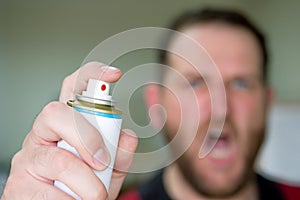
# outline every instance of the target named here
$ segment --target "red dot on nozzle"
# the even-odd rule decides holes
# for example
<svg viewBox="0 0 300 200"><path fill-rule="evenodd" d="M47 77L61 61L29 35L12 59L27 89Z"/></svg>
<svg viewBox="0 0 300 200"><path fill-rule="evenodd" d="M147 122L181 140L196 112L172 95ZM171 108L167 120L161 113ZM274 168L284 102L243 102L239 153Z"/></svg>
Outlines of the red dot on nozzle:
<svg viewBox="0 0 300 200"><path fill-rule="evenodd" d="M106 90L106 85L104 83L101 87L101 90L104 91Z"/></svg>

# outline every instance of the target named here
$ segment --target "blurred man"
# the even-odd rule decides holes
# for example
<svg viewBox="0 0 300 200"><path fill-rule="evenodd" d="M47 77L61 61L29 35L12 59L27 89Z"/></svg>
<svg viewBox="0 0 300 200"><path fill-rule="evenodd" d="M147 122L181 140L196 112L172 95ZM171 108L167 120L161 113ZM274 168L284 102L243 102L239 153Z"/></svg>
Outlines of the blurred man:
<svg viewBox="0 0 300 200"><path fill-rule="evenodd" d="M187 13L178 18L170 28L182 32L203 46L215 64L222 78L226 96L226 109L219 106L224 104L219 100L223 97L211 93L217 93L219 86L213 86L213 92L209 92L209 84L213 84L216 77L207 70L198 69L202 66L194 66L183 57L164 52L160 53L161 62L173 68L188 80L196 95L198 108L200 115L197 133L193 142L180 158L168 167L153 180L144 186L133 192L129 193L133 199L283 199L282 195L277 185L256 174L254 170L254 163L259 149L264 139L266 124L266 117L272 94L267 82L267 69L268 57L264 38L258 29L239 13L225 10L203 10ZM193 111L189 106L194 106L186 102L179 101L177 97L186 90L177 90L177 95L166 87L156 86L149 86L146 90L146 100L149 107L156 104L160 104L164 107L167 117L164 129L170 142L179 132L180 123L185 120L181 118L183 110ZM199 158L199 151L206 135L207 137L206 143L213 142L214 146L204 158ZM166 72L163 76L164 84L183 88L173 76ZM214 125L209 126L212 119L217 124L223 119L224 123L220 138L216 137ZM190 131L186 129L182 129L181 141L189 140ZM188 54L197 56L201 59L201 51L195 52L192 48L184 47ZM180 39L170 37L168 47L175 46L176 43L180 44ZM191 127L195 118L192 114L184 123L190 124L185 127ZM213 104L212 97L216 98L214 106L216 111L212 111ZM173 147L173 151L177 151L179 144Z"/></svg>

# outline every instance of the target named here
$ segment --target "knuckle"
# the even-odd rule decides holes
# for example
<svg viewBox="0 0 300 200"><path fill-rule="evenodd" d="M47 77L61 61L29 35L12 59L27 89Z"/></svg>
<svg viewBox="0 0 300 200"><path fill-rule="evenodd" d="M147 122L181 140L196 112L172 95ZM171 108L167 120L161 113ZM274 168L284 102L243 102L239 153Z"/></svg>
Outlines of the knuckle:
<svg viewBox="0 0 300 200"><path fill-rule="evenodd" d="M62 88L67 88L73 85L73 79L72 75L68 75L70 76L65 77L62 83Z"/></svg>
<svg viewBox="0 0 300 200"><path fill-rule="evenodd" d="M60 109L61 111L62 106L60 102L54 101L55 102L51 102L44 107L41 113L43 116L47 117L55 115Z"/></svg>
<svg viewBox="0 0 300 200"><path fill-rule="evenodd" d="M10 175L12 174L16 174L23 170L27 165L28 167L28 156L27 151L26 153L24 149L22 149L16 153L12 158L11 160L11 164Z"/></svg>
<svg viewBox="0 0 300 200"><path fill-rule="evenodd" d="M22 152L20 151L16 153L12 158L11 163L12 167L17 165L21 160L22 158L22 154L21 156Z"/></svg>

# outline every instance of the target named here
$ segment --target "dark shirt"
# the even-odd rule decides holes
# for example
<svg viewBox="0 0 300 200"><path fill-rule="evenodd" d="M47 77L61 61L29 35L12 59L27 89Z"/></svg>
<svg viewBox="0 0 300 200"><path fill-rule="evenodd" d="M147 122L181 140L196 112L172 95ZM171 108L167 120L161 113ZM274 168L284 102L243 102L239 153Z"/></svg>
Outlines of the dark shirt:
<svg viewBox="0 0 300 200"><path fill-rule="evenodd" d="M167 194L166 189L163 183L163 173L161 172L155 177L151 180L142 186L137 190L137 192L141 200L171 200L170 196ZM260 175L257 175L257 181L259 197L260 200L282 200L284 199L279 187L276 183L266 179Z"/></svg>

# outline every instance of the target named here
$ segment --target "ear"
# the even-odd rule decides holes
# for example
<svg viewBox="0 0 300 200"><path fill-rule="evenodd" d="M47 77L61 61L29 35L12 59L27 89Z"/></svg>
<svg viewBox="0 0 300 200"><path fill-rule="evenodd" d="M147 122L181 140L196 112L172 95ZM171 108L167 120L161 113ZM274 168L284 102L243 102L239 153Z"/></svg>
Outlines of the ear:
<svg viewBox="0 0 300 200"><path fill-rule="evenodd" d="M155 84L150 84L146 86L144 90L144 98L149 115L152 126L156 129L159 130L161 129L164 123L162 112L163 111L161 107L160 96L161 90L159 85Z"/></svg>

